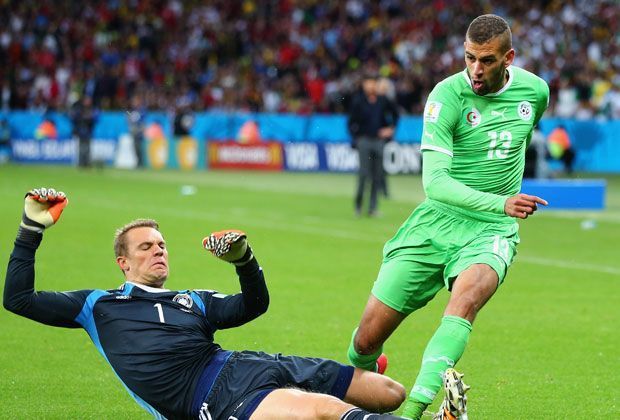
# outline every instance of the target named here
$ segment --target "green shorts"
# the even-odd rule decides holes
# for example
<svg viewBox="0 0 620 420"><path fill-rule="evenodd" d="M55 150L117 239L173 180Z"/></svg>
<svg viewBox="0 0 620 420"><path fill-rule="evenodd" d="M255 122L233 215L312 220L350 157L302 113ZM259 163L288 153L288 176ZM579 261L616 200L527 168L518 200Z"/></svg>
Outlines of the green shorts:
<svg viewBox="0 0 620 420"><path fill-rule="evenodd" d="M506 223L483 221L470 216L467 212L427 200L419 206L403 224L392 239L385 244L383 253L384 257L379 273L371 293L382 302L401 313L408 314L426 305L443 286L450 290L455 278L473 264L487 264L497 272L500 285L503 281L508 268L516 254L516 247L520 240L518 234L518 224L511 219L506 219Z"/></svg>

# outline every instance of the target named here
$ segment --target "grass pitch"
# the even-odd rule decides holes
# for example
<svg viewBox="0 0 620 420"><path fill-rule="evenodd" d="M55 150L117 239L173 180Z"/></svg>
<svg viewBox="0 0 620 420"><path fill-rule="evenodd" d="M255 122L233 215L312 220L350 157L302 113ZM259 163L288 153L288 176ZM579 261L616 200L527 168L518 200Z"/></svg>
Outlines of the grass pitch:
<svg viewBox="0 0 620 420"><path fill-rule="evenodd" d="M423 198L419 176L391 177L392 199L381 202L382 219L353 218L352 199L355 183L354 175L270 173L137 171L105 170L79 171L73 167L0 166L0 263L6 266L23 206L23 193L34 186L52 186L66 191L71 201L58 225L49 230L37 255L37 290L61 290L116 287L124 281L114 262L112 240L115 228L137 217L157 218L169 246L171 270L168 288L209 288L228 293L239 291L234 269L207 254L201 247L201 238L214 230L236 228L245 230L266 275L272 302L267 314L241 328L219 332L215 339L226 349L251 349L331 358L344 362L351 331L356 326L380 264L382 245ZM620 177L608 177L607 210L599 213L541 212L521 223L519 254L503 286L478 316L467 350L458 365L472 389L469 394L469 412L472 419L585 419L619 417L620 319ZM0 418L99 419L149 418L129 396L83 330L53 329L0 310ZM388 374L411 389L425 345L437 326L449 294L443 290L432 303L408 318L384 347L390 358Z"/></svg>

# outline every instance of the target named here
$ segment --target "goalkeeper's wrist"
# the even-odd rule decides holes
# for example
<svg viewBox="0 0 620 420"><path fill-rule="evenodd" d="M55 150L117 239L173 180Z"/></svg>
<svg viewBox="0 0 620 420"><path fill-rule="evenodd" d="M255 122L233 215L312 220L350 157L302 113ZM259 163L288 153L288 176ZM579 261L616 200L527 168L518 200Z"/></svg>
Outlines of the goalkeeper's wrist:
<svg viewBox="0 0 620 420"><path fill-rule="evenodd" d="M42 240L43 234L43 230L40 231L31 229L23 224L22 222L19 227L16 239L16 241L24 245L28 246L32 248L37 248Z"/></svg>
<svg viewBox="0 0 620 420"><path fill-rule="evenodd" d="M252 260L254 259L253 253L251 248L248 244L246 251L242 257L236 260L230 262L233 264L238 267L244 266Z"/></svg>
<svg viewBox="0 0 620 420"><path fill-rule="evenodd" d="M244 278L249 276L253 276L257 271L260 271L260 266L258 262L254 256L249 260L249 261L242 265L235 265L235 269L238 275Z"/></svg>
<svg viewBox="0 0 620 420"><path fill-rule="evenodd" d="M23 219L20 224L20 228L22 228L26 230L29 230L34 232L41 233L45 230L45 226L28 219L24 216Z"/></svg>

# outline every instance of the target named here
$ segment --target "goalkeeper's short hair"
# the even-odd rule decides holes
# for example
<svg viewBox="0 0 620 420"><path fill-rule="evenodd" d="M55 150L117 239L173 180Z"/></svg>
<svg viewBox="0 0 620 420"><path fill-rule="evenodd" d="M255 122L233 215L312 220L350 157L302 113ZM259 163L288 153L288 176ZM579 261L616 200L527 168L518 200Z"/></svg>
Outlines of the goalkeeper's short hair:
<svg viewBox="0 0 620 420"><path fill-rule="evenodd" d="M155 220L151 219L136 219L117 229L115 234L114 243L114 249L115 257L125 256L127 252L127 248L126 235L130 230L141 227L149 227L159 231L159 224Z"/></svg>

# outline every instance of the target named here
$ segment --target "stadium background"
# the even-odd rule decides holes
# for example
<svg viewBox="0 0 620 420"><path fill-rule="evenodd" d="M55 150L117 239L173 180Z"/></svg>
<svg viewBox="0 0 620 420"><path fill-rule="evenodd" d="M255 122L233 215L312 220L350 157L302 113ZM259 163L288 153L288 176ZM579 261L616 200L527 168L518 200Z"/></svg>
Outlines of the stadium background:
<svg viewBox="0 0 620 420"><path fill-rule="evenodd" d="M72 201L60 225L49 232L38 256L38 287L45 289L110 288L122 281L112 263L111 238L114 228L135 217L154 217L160 221L171 247L172 287L201 287L236 292L233 272L206 256L198 245L202 235L225 226L246 229L267 274L273 300L268 314L238 331L220 332L218 338L224 346L345 359L345 349L379 266L381 245L423 197L418 171L419 115L430 88L445 76L462 69L462 38L470 18L485 12L499 13L511 22L518 64L537 73L551 85L551 107L540 127L546 134L559 123L566 124L578 154L576 179L603 178L607 181L606 210L595 212L544 212L521 224L523 244L506 283L481 315L461 365L472 385L471 412L474 418L600 418L620 415L615 370L619 365L620 273L616 244L620 235L620 178L620 142L617 137L620 112L619 4L615 1L530 1L508 6L498 1L305 1L105 1L6 1L0 3L0 64L2 139L10 139L11 153L3 143L1 155L13 160L0 165L1 254L6 264L19 218L22 192L37 185L56 185L67 191ZM0 418L143 418L83 333L49 329L0 310ZM352 213L355 155L350 149L344 114L362 73L370 69L392 81L392 95L403 113L392 157L406 157L393 172L414 174L392 177L392 198L382 203L383 219L354 219ZM411 387L424 346L435 327L447 294L442 293L434 303L411 318L387 345L391 360L389 375ZM237 148L277 148L281 166L263 171L215 171L207 153L211 144L231 146L230 156L249 156ZM93 158L107 167L78 171L72 116L78 98L91 97L97 116L93 133ZM141 100L149 130L143 152L151 169L127 170L136 162L127 158L128 112L135 111L134 97ZM258 122L264 142L255 144L238 134L246 121ZM189 113L195 121L184 139L175 134L175 115Z"/></svg>

